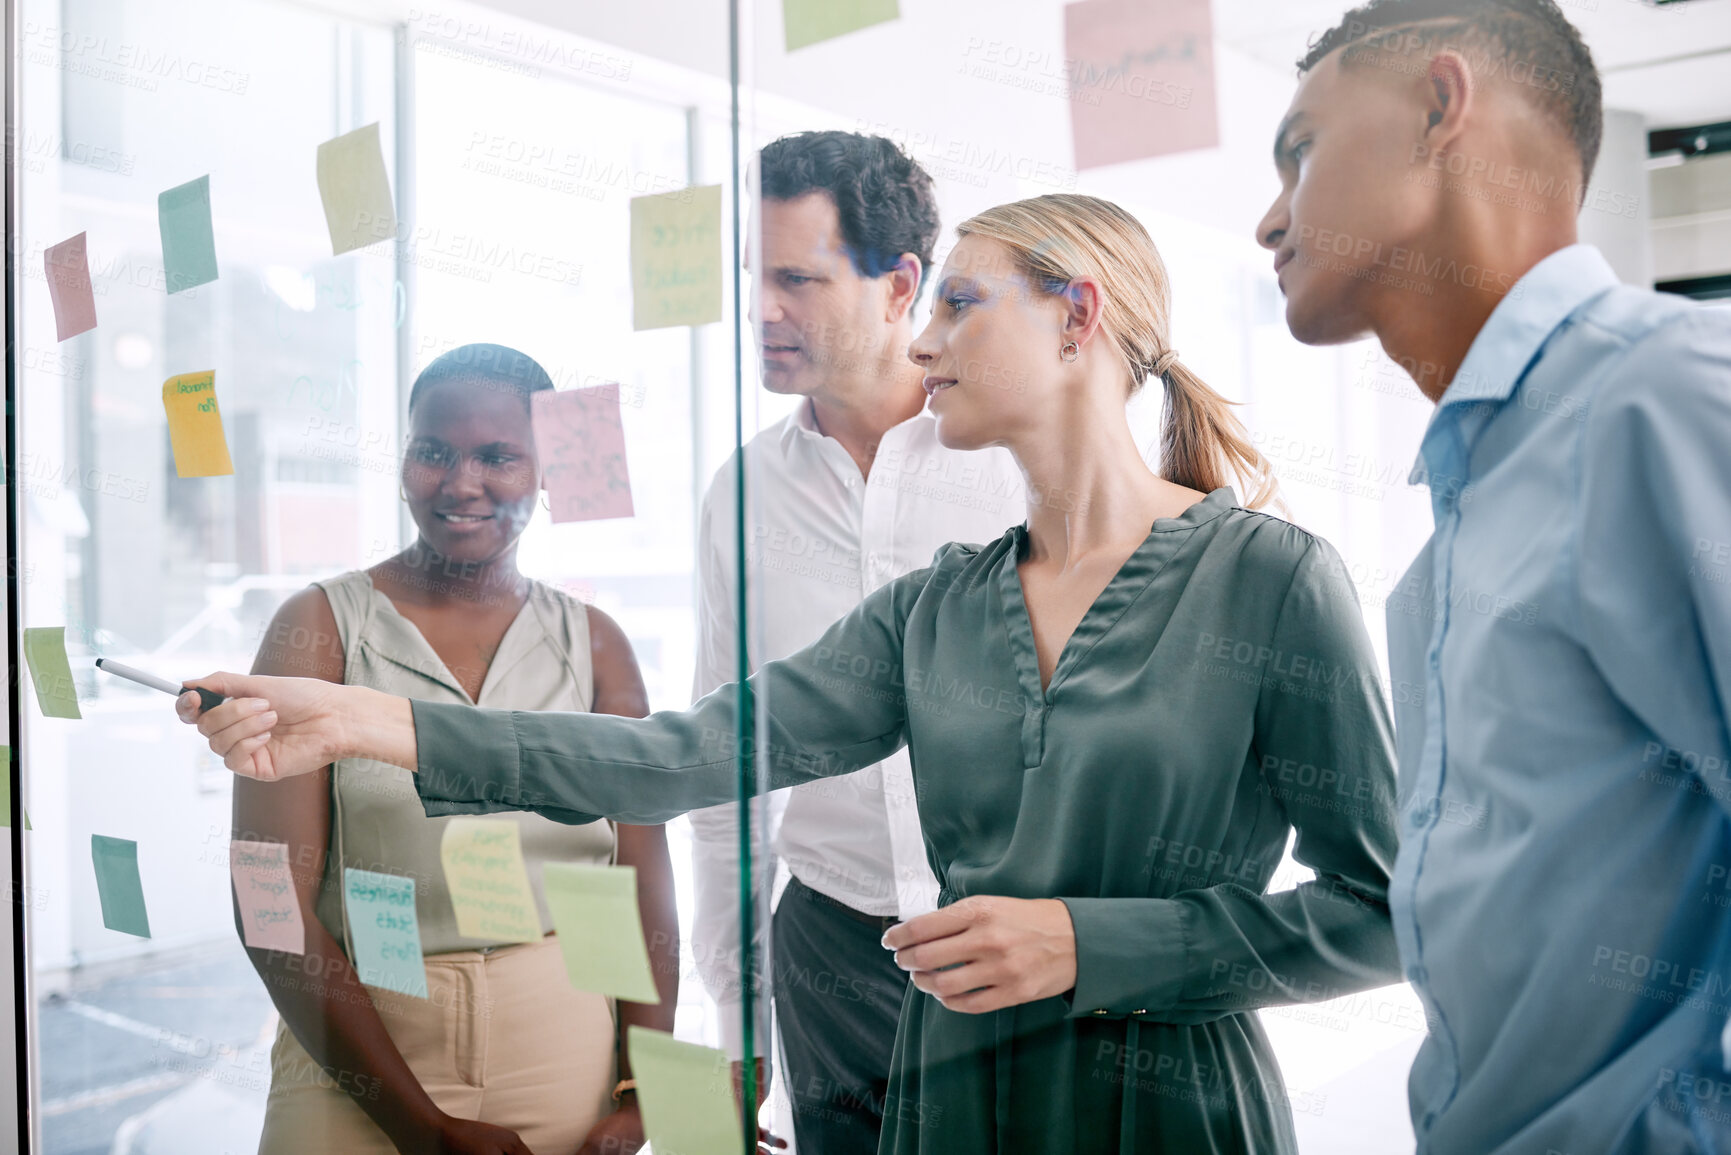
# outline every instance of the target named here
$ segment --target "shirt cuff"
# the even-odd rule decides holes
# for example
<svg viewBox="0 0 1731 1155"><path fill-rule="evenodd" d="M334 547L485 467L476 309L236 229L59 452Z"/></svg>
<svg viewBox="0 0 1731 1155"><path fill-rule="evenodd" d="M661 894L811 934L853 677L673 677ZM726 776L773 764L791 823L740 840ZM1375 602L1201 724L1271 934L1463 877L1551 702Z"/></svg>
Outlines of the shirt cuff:
<svg viewBox="0 0 1731 1155"><path fill-rule="evenodd" d="M744 1046L744 1018L741 1003L716 1001L721 1047L730 1061L739 1062L743 1060ZM761 1000L756 1004L759 1010L759 1021L753 1038L755 1056L766 1061L772 1048L771 1024L766 1000Z"/></svg>
<svg viewBox="0 0 1731 1155"><path fill-rule="evenodd" d="M1165 899L1062 898L1071 915L1076 945L1077 978L1075 988L1064 997L1069 1006L1069 1017L1129 1017L1170 1009L1181 1000L1188 971L1188 945L1183 923L1183 904Z"/></svg>

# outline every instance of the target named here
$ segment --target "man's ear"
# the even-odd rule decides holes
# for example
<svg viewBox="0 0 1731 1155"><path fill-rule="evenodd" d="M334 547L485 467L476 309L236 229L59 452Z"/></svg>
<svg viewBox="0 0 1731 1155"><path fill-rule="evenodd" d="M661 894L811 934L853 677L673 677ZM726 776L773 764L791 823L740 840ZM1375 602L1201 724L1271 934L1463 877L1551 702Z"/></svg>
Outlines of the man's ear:
<svg viewBox="0 0 1731 1155"><path fill-rule="evenodd" d="M922 262L914 253L902 253L894 266L886 275L888 287L885 305L885 321L892 324L900 321L910 311L919 291L923 269Z"/></svg>
<svg viewBox="0 0 1731 1155"><path fill-rule="evenodd" d="M1422 86L1422 100L1426 121L1421 138L1433 156L1448 151L1462 136L1476 96L1476 84L1469 64L1456 49L1443 49L1431 58Z"/></svg>

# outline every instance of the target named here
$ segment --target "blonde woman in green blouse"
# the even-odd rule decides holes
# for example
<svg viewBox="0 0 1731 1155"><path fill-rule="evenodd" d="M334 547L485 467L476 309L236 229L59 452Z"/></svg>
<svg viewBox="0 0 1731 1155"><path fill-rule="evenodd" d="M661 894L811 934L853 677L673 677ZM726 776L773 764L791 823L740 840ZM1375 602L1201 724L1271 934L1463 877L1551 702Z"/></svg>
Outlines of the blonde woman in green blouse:
<svg viewBox="0 0 1731 1155"><path fill-rule="evenodd" d="M1059 194L994 208L963 224L938 286L933 321L912 345L946 446L1010 448L1027 476L1030 518L990 544L945 546L929 567L884 586L805 651L766 665L751 679L766 730L769 788L847 772L909 745L930 861L943 887L939 910L894 927L884 941L914 978L902 1012L880 1151L892 1155L1295 1151L1290 1106L1254 1009L1390 984L1399 976L1384 894L1396 836L1389 722L1355 595L1329 545L1283 521L1239 506L1228 473L1249 480L1252 507L1270 497L1273 479L1221 399L1179 363L1168 342L1169 292L1164 267L1145 229L1109 201ZM232 769L249 777L282 778L356 751L412 768L429 815L530 809L563 821L654 822L732 797L737 686L724 687L685 710L634 720L485 710L419 702L320 683L214 674L201 683L233 698L199 717L195 694L178 704ZM1145 466L1126 419L1125 400L1151 377L1163 382L1166 404L1159 475ZM1289 892L1265 892L1292 831L1295 857L1317 875Z"/></svg>

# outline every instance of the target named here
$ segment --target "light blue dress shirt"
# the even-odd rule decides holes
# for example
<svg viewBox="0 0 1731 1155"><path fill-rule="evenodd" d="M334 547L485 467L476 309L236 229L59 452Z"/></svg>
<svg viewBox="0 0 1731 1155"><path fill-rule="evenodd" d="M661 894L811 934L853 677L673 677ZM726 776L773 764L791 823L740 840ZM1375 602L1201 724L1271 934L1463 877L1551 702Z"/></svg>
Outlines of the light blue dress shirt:
<svg viewBox="0 0 1731 1155"><path fill-rule="evenodd" d="M1430 487L1436 530L1387 605L1403 811L1390 902L1403 965L1426 1008L1430 1031L1410 1074L1409 1094L1419 1151L1428 1155L1595 1155L1607 1152L1731 1152L1731 1080L1719 1042L1731 1007L1731 528L1731 315L1620 283L1597 249L1577 244L1549 255L1523 277L1481 330L1428 427L1411 481Z"/></svg>

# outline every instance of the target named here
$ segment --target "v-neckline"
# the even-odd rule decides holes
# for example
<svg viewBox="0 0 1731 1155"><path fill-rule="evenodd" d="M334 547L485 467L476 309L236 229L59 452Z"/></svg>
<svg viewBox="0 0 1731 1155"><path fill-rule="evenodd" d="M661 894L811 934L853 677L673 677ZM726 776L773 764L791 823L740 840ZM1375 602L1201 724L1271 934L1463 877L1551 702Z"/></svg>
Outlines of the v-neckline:
<svg viewBox="0 0 1731 1155"><path fill-rule="evenodd" d="M361 570L368 583L370 593L402 626L415 643L421 647L433 664L428 668L416 670L441 682L458 693L466 704L474 706L487 697L489 688L509 665L503 662L515 638L532 612L533 583L518 612L503 634L483 676L483 680L477 695L472 698L415 622L399 610L392 599L377 587L369 572Z"/></svg>
<svg viewBox="0 0 1731 1155"><path fill-rule="evenodd" d="M1162 533L1195 528L1236 504L1236 496L1231 487L1218 487L1175 517L1155 519L1143 540L1132 550L1085 611L1061 647L1050 681L1042 685L1038 649L1019 569L1029 538L1026 521L1012 528L1014 537L1002 575L1002 585L1013 650L1024 691L1030 699L1048 706L1057 687L1093 646L1106 634L1162 567L1144 565L1152 545Z"/></svg>

